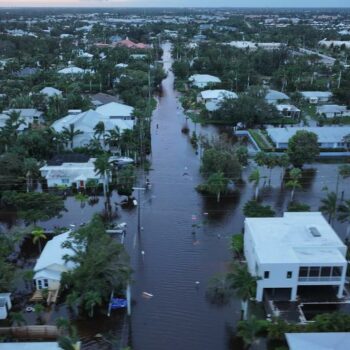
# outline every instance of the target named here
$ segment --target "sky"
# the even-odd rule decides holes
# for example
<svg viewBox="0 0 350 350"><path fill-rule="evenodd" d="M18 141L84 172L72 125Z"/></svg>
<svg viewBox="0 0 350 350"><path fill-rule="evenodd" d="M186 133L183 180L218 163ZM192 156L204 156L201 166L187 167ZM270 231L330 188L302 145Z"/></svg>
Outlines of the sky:
<svg viewBox="0 0 350 350"><path fill-rule="evenodd" d="M210 0L11 0L0 0L0 7L17 7L36 6L45 7L49 6L66 7L264 7L323 7L350 7L350 0L214 0L216 1Z"/></svg>

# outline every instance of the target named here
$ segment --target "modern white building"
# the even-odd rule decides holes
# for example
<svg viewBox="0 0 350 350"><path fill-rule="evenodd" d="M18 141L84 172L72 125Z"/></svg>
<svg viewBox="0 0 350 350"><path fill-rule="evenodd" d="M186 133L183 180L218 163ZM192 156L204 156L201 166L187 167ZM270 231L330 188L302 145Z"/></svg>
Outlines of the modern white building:
<svg viewBox="0 0 350 350"><path fill-rule="evenodd" d="M345 142L344 138L348 135L350 135L350 126L326 126L322 127L296 127L274 128L267 128L266 131L273 142L276 148L281 149L288 149L288 142L291 137L295 135L297 131L303 130L315 133L318 137L318 143L321 148L328 149L326 148L341 149L348 148L350 144Z"/></svg>
<svg viewBox="0 0 350 350"><path fill-rule="evenodd" d="M97 158L90 158L88 162L65 162L59 165L46 165L40 168L41 176L47 180L47 184L49 188L64 186L69 187L75 184L79 188L85 188L88 180L94 180L99 183L103 183L103 179L96 172L94 163Z"/></svg>
<svg viewBox="0 0 350 350"><path fill-rule="evenodd" d="M332 97L333 96L332 92L326 91L302 91L301 94L305 100L306 100L311 104L325 103L329 101Z"/></svg>
<svg viewBox="0 0 350 350"><path fill-rule="evenodd" d="M189 82L194 86L200 88L204 88L210 86L208 85L213 85L221 83L221 81L218 77L206 74L195 74L189 77Z"/></svg>
<svg viewBox="0 0 350 350"><path fill-rule="evenodd" d="M242 41L231 41L228 45L239 49L252 50L256 50L259 48L266 50L272 51L273 50L277 50L284 46L282 43L274 42L262 42Z"/></svg>
<svg viewBox="0 0 350 350"><path fill-rule="evenodd" d="M11 293L0 293L0 320L3 320L7 318L8 317L8 313L11 309L12 308L11 297Z"/></svg>
<svg viewBox="0 0 350 350"><path fill-rule="evenodd" d="M70 230L54 237L53 239L47 242L43 250L34 267L34 282L37 290L45 289L52 290L58 290L60 286L61 276L62 273L74 269L75 265L73 262L67 262L64 260L64 256L74 254L73 250L64 247L61 245L69 239Z"/></svg>
<svg viewBox="0 0 350 350"><path fill-rule="evenodd" d="M344 350L350 348L350 332L321 332L317 333L284 333L288 344L289 350L299 350L303 349L312 350Z"/></svg>
<svg viewBox="0 0 350 350"><path fill-rule="evenodd" d="M346 48L350 48L350 41L331 40L326 40L324 39L318 42L319 45L322 46L329 48L330 47L339 47L344 46Z"/></svg>
<svg viewBox="0 0 350 350"><path fill-rule="evenodd" d="M260 303L267 294L288 293L290 301L296 301L298 293L298 288L302 286L337 286L337 298L342 298L345 281L347 264L346 255L347 248L320 212L286 212L283 217L273 218L245 218L244 250L249 272L254 276L258 276L256 298Z"/></svg>

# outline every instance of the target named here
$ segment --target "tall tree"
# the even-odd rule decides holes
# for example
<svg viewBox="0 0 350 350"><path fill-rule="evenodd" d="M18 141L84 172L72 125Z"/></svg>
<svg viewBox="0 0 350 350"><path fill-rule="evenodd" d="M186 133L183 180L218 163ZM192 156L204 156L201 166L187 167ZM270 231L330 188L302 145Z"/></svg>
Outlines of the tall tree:
<svg viewBox="0 0 350 350"><path fill-rule="evenodd" d="M306 163L312 163L316 158L319 154L320 150L319 151L318 138L315 133L304 130L298 130L296 134L289 139L287 153L289 157L291 163L294 167L301 168Z"/></svg>
<svg viewBox="0 0 350 350"><path fill-rule="evenodd" d="M345 240L347 241L349 239L350 231L350 200L345 200L342 204L338 206L338 220L342 222L347 222L347 227Z"/></svg>
<svg viewBox="0 0 350 350"><path fill-rule="evenodd" d="M321 201L320 211L327 215L328 215L328 221L331 225L337 212L337 196L335 192L332 192L327 194L326 198L323 198Z"/></svg>
<svg viewBox="0 0 350 350"><path fill-rule="evenodd" d="M70 124L68 128L67 127L63 127L62 131L62 135L65 140L67 140L67 142L70 142L70 148L73 149L74 147L74 140L75 136L82 134L83 134L83 132L79 130L76 130L74 124Z"/></svg>
<svg viewBox="0 0 350 350"><path fill-rule="evenodd" d="M291 188L291 200L293 203L296 188L301 188L300 180L302 175L301 170L298 168L294 168L290 170L289 175L289 179L286 185L289 188Z"/></svg>
<svg viewBox="0 0 350 350"><path fill-rule="evenodd" d="M252 171L252 172L249 176L248 180L250 181L248 182L253 182L255 187L255 192L254 199L257 200L259 195L259 186L261 178L259 169L256 169Z"/></svg>

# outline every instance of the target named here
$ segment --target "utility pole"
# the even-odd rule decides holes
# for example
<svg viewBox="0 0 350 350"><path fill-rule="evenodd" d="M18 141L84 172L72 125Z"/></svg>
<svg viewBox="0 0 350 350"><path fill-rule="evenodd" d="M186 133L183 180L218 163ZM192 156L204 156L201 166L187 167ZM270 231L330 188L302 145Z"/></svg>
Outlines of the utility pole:
<svg viewBox="0 0 350 350"><path fill-rule="evenodd" d="M141 191L143 191L146 189L142 187L133 187L133 191L134 190L138 191L138 197L137 202L138 200L137 207L138 205L137 218L138 218L137 227L138 234L140 234L141 230L141 202L140 204L141 198Z"/></svg>

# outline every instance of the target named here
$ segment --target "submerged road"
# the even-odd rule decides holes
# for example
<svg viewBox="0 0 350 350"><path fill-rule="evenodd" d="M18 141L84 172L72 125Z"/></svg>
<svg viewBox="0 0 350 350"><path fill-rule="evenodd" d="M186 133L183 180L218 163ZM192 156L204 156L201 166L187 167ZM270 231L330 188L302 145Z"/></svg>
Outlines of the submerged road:
<svg viewBox="0 0 350 350"><path fill-rule="evenodd" d="M199 350L214 349L219 350L228 348L228 336L227 327L233 324L239 317L239 303L221 308L210 304L206 299L205 292L208 279L217 272L224 271L231 258L228 248L230 232L224 232L226 212L231 212L235 204L218 206L215 201L204 198L196 192L195 186L201 182L199 171L199 160L190 143L188 135L180 133L185 120L177 94L173 87L174 77L170 69L172 62L169 44L164 44L164 68L169 74L162 84L163 92L152 118L152 170L148 176L153 187L142 195L141 206L142 231L140 235L128 236L127 249L131 252L134 282L132 289L133 298L135 302L132 313L132 348L136 350L155 350L159 349L176 350L182 349ZM193 236L192 223L201 224ZM212 133L211 128L200 130L199 125L196 130L205 133Z"/></svg>

